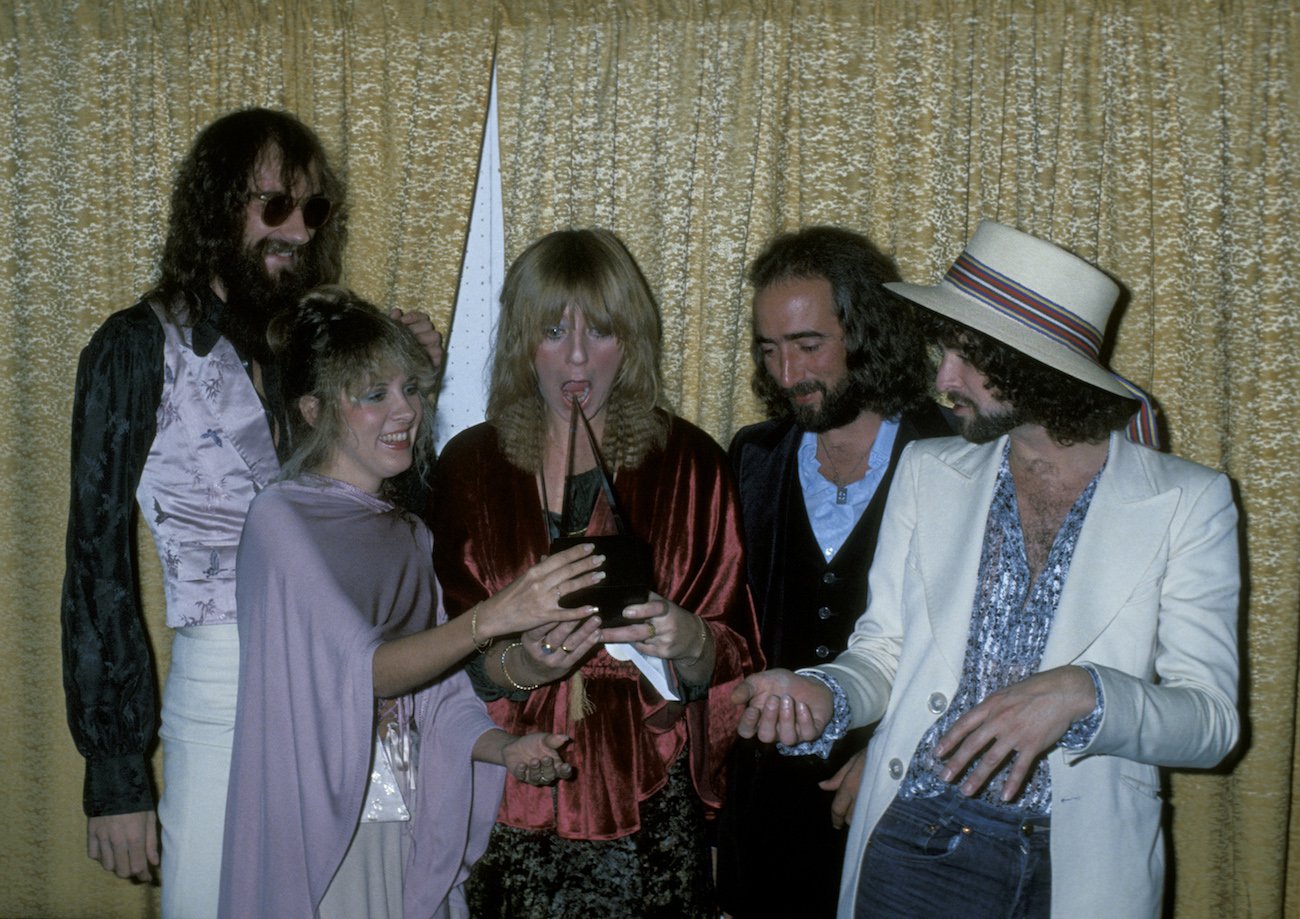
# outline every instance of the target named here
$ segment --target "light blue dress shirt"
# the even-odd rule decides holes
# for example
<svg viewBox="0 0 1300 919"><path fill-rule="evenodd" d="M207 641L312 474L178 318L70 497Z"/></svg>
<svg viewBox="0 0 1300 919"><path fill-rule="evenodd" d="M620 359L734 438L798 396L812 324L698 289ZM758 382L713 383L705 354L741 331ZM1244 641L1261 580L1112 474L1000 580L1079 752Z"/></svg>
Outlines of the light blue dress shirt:
<svg viewBox="0 0 1300 919"><path fill-rule="evenodd" d="M817 434L805 431L797 451L798 472L808 518L823 557L827 561L833 558L848 537L877 490L887 470L899 427L899 419L885 419L881 424L869 454L867 472L863 478L847 486L847 501L843 504L836 504L838 487L821 474L817 456Z"/></svg>

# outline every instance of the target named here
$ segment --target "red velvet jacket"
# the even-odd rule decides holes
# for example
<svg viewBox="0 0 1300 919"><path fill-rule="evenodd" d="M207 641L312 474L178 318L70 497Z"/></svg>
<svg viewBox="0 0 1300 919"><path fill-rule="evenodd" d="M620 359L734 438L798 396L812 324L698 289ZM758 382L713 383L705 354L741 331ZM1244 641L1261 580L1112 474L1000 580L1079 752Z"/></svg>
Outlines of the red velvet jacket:
<svg viewBox="0 0 1300 919"><path fill-rule="evenodd" d="M544 685L520 703L503 698L488 704L496 723L514 734L542 730L571 734L573 742L564 752L577 774L552 790L509 781L498 820L514 827L551 830L568 839L611 839L640 829L639 804L665 786L669 767L686 747L695 789L707 806L721 806L724 756L734 740L739 711L728 699L737 681L762 666L753 607L746 583L738 501L725 455L706 433L679 418L672 418L665 449L650 454L637 470L619 470L613 484L628 527L651 545L657 592L707 621L716 643L716 662L708 697L686 705L665 703L630 663L618 662L599 649L581 668L593 712L577 722L567 720L569 680ZM433 513L435 567L450 615L457 615L509 584L544 555L550 540L534 476L507 463L492 427L483 423L458 435L445 447L437 467ZM600 500L588 532L610 532L608 511Z"/></svg>

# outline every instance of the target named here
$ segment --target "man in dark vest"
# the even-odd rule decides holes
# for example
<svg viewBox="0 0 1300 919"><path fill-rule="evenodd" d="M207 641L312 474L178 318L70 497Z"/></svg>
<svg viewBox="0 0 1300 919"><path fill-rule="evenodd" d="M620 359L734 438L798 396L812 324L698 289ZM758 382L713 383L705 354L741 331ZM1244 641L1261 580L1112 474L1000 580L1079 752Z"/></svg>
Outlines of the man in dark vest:
<svg viewBox="0 0 1300 919"><path fill-rule="evenodd" d="M899 280L894 263L862 235L834 227L811 227L773 239L752 265L754 389L772 418L737 432L729 450L741 495L750 584L755 599L768 666L794 669L826 663L841 652L867 600L867 578L895 464L904 446L915 439L952 433L947 421L929 395L925 345L909 303L885 289L884 283ZM769 745L741 740L733 754L727 799L719 824L718 879L722 911L736 917L834 915L846 836L831 823L833 791L858 779L849 762L866 744L861 731L827 758L779 756ZM798 886L778 882L799 877Z"/></svg>

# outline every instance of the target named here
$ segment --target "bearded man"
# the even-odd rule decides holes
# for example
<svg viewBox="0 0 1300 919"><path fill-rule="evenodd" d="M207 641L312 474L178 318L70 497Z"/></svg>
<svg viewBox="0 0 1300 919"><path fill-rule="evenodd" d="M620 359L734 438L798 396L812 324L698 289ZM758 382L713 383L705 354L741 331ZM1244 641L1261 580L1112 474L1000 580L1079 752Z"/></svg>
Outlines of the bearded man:
<svg viewBox="0 0 1300 919"><path fill-rule="evenodd" d="M251 108L224 116L202 130L176 176L158 284L136 304L108 318L83 351L77 371L72 430L72 469L62 612L64 680L70 729L86 764L84 791L88 856L121 877L148 880L158 863L160 822L163 917L215 917L238 668L234 557L252 496L274 478L293 445L265 337L268 322L314 286L338 280L346 231L344 189L316 135L291 114ZM168 626L174 630L160 725L153 659L139 601L134 526L136 502L152 531L162 565ZM424 314L395 312L416 334L435 362L441 359L440 337ZM148 758L157 733L163 740L164 793L156 811Z"/></svg>
<svg viewBox="0 0 1300 919"><path fill-rule="evenodd" d="M815 226L775 237L752 264L754 389L772 418L737 432L729 449L741 496L749 581L758 611L763 648L769 666L793 669L824 663L845 649L853 624L866 606L868 574L895 464L904 447L915 439L952 433L928 392L928 367L923 337L910 304L883 286L900 278L892 261L864 236L837 227ZM846 811L858 778L852 754L866 746L865 730L838 747L829 759L781 757L769 746L742 740L734 752L719 833L719 894L724 911L736 917L833 915L846 835L833 824L833 791L843 789L836 803ZM805 880L795 889L779 880L792 876Z"/></svg>
<svg viewBox="0 0 1300 919"><path fill-rule="evenodd" d="M1154 449L1157 433L1148 396L1102 363L1102 343L1121 288L1107 273L1052 243L986 219L944 277L932 286L892 282L889 288L925 309L927 334L943 350L934 384L952 400L963 437L913 443L900 460L871 573L871 597L843 655L817 667L755 673L732 696L745 707L739 733L789 745L793 754L821 753L847 730L876 723L853 813L840 891L839 916L890 919L930 915L1051 919L1085 916L1159 917L1165 884L1160 768L1211 768L1227 757L1239 738L1237 629L1240 579L1237 514L1227 476Z"/></svg>

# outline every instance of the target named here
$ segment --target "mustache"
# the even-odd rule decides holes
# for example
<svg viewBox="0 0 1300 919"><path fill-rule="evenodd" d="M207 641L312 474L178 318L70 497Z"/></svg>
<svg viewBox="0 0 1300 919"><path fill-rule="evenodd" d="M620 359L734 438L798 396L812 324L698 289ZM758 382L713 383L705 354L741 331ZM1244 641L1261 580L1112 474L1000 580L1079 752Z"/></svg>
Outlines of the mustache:
<svg viewBox="0 0 1300 919"><path fill-rule="evenodd" d="M304 249L303 245L270 238L265 238L257 243L258 254L263 257L269 254L279 256L292 256Z"/></svg>
<svg viewBox="0 0 1300 919"><path fill-rule="evenodd" d="M794 397L811 394L819 392L825 396L827 393L827 388L822 383L812 380L806 380L789 387L782 390L783 394L788 397Z"/></svg>

